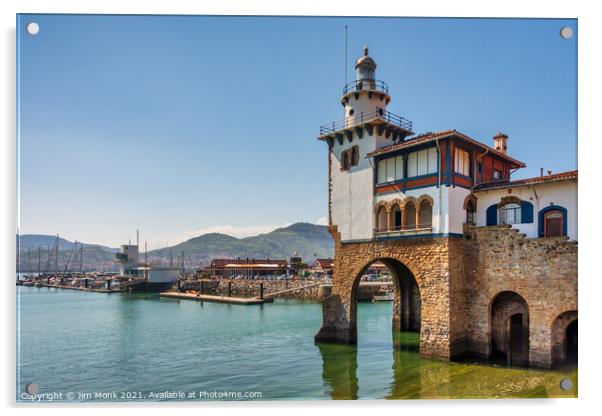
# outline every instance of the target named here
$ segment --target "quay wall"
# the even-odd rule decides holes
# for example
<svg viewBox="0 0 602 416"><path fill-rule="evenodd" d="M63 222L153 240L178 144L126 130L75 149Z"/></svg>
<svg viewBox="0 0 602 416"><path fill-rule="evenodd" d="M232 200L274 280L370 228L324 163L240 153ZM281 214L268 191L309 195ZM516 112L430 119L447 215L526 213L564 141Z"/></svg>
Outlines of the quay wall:
<svg viewBox="0 0 602 416"><path fill-rule="evenodd" d="M228 293L228 283L231 282L231 294L235 297L251 297L259 295L260 282L263 282L264 296L268 296L272 293L309 285L315 281L303 281L299 280L287 281L230 279L208 280L202 280L202 284L205 294L218 295L226 296ZM314 287L284 293L276 296L278 298L298 299L302 300L321 301L323 297L330 294L329 288L324 288L319 285ZM386 283L378 282L362 282L359 287L358 298L361 301L370 301L373 295ZM181 284L181 290L201 290L201 280L194 280L190 281L183 281ZM173 285L172 290L177 290L177 286Z"/></svg>

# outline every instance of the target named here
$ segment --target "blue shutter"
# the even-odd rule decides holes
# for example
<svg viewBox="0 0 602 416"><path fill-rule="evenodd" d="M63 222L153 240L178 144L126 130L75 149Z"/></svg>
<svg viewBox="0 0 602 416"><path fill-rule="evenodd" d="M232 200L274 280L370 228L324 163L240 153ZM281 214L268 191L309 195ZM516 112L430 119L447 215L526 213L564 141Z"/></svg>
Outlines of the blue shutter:
<svg viewBox="0 0 602 416"><path fill-rule="evenodd" d="M533 205L529 202L525 201L521 201L521 223L533 223Z"/></svg>
<svg viewBox="0 0 602 416"><path fill-rule="evenodd" d="M494 205L489 206L486 211L486 225L488 226L492 226L497 225L497 204L492 204Z"/></svg>

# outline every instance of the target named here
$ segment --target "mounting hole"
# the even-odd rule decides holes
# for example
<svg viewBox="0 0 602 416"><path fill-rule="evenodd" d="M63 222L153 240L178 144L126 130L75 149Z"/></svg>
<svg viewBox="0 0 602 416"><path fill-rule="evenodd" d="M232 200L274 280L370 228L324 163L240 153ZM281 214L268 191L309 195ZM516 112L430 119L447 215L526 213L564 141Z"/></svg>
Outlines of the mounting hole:
<svg viewBox="0 0 602 416"><path fill-rule="evenodd" d="M37 35L39 32L40 28L38 23L34 22L31 22L27 24L26 27L27 32L31 35Z"/></svg>
<svg viewBox="0 0 602 416"><path fill-rule="evenodd" d="M39 391L39 387L37 384L33 383L30 383L25 386L25 389L28 394L34 395L38 393Z"/></svg>
<svg viewBox="0 0 602 416"><path fill-rule="evenodd" d="M569 39L573 36L573 32L572 28L568 26L565 26L561 28L560 32L560 36L565 39Z"/></svg>
<svg viewBox="0 0 602 416"><path fill-rule="evenodd" d="M565 391L572 389L573 385L572 381L570 379L566 378L560 381L560 388Z"/></svg>

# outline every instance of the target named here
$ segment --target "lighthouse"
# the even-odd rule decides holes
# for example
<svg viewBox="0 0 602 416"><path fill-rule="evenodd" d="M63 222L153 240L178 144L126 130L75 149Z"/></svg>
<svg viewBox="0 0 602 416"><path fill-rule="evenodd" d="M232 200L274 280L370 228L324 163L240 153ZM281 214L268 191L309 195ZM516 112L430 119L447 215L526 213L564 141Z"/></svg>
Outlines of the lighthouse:
<svg viewBox="0 0 602 416"><path fill-rule="evenodd" d="M413 134L411 121L388 111L387 107L391 100L388 84L376 78L377 63L369 54L368 46L364 46L362 56L355 62L355 80L344 86L340 102L344 110L343 119L321 126L319 139L328 143L330 172L329 179L329 220L331 225L336 223L345 240L364 239L372 236L373 186L375 178L372 161L366 156L370 153L395 143L403 142L405 138Z"/></svg>

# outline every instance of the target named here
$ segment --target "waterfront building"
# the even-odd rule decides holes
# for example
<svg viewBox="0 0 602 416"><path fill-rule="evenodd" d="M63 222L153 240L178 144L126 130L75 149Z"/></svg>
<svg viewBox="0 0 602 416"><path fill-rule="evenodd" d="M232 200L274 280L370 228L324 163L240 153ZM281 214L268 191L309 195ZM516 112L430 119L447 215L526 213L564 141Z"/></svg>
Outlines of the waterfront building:
<svg viewBox="0 0 602 416"><path fill-rule="evenodd" d="M114 261L119 264L120 273L123 275L132 274L134 270L138 267L139 263L139 254L138 245L126 244L128 245L121 245L119 251L115 255Z"/></svg>
<svg viewBox="0 0 602 416"><path fill-rule="evenodd" d="M177 281L180 275L181 269L171 266L164 266L150 265L145 263L141 264L139 260L139 245L126 244L128 245L121 245L119 252L115 253L114 261L120 265L120 275L126 278L136 279L140 281L138 285L132 287L139 290L148 291L158 291L165 290Z"/></svg>
<svg viewBox="0 0 602 416"><path fill-rule="evenodd" d="M251 279L257 276L277 275L286 273L288 264L286 260L256 259L230 259L218 258L212 260L210 264L204 271L210 273L211 275L226 278L232 278L239 277L247 279Z"/></svg>
<svg viewBox="0 0 602 416"><path fill-rule="evenodd" d="M420 351L423 356L447 360L466 355L500 359L513 364L549 367L574 358L577 328L577 171L543 174L534 178L514 180L511 174L527 165L509 155L511 139L501 132L493 136L491 146L454 129L415 135L412 122L387 110L391 99L387 84L375 78L376 64L365 47L364 54L356 63L356 79L345 86L340 102L344 110L344 119L321 126L319 139L328 144L328 211L329 229L335 241L335 254L332 295L323 300L324 322L315 339L353 343L357 340L356 307L358 282L374 262L381 262L392 271L395 291L393 327L398 330L420 330Z"/></svg>
<svg viewBox="0 0 602 416"><path fill-rule="evenodd" d="M334 264L334 259L329 258L327 259L316 259L313 265L313 273L323 276L331 276L333 272Z"/></svg>

